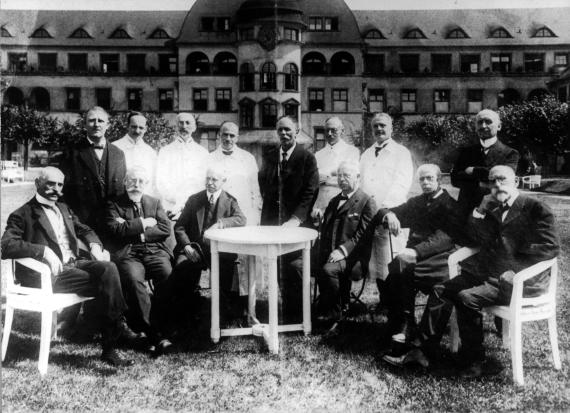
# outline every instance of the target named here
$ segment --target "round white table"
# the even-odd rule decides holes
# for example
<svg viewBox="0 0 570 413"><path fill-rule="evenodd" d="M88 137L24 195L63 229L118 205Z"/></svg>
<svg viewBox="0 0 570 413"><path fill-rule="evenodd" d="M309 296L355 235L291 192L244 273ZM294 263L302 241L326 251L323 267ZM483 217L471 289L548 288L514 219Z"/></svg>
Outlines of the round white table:
<svg viewBox="0 0 570 413"><path fill-rule="evenodd" d="M306 228L285 228L278 226L247 226L230 228L208 230L203 235L210 240L211 258L211 338L214 343L218 343L221 336L251 335L259 335L264 337L271 352L277 355L279 349L278 332L303 330L306 335L311 332L310 297L310 254L311 242L317 238L317 231ZM247 255L250 261L249 284L249 313L254 323L252 327L246 328L220 329L219 316L219 252L233 253ZM278 325L278 293L277 260L280 255L303 249L303 278L302 283L303 305L303 324ZM262 324L255 318L256 255L268 261L269 272L268 277L269 324Z"/></svg>

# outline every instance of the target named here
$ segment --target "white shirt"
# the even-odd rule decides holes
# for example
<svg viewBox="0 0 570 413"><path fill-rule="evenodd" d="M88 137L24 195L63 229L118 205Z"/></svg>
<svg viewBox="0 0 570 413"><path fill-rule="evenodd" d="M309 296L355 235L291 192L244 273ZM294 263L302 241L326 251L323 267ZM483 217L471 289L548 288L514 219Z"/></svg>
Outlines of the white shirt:
<svg viewBox="0 0 570 413"><path fill-rule="evenodd" d="M36 200L41 204L44 211L56 236L59 247L62 254L62 262L67 263L71 258L75 258L75 254L71 249L69 237L61 212L55 202L47 199L36 193Z"/></svg>
<svg viewBox="0 0 570 413"><path fill-rule="evenodd" d="M211 193L207 191L206 194L209 203L215 205L220 195L221 195L222 189L220 189L213 193Z"/></svg>
<svg viewBox="0 0 570 413"><path fill-rule="evenodd" d="M141 138L137 139L136 141L127 134L124 137L111 143L122 150L125 156L127 170L136 166L146 169L149 178L150 188L145 189L145 193L152 195L156 195L155 182L157 159L157 152Z"/></svg>
<svg viewBox="0 0 570 413"><path fill-rule="evenodd" d="M94 149L94 151L98 159L101 160L103 155L104 148L106 144L106 140L104 137L100 139L101 140L97 143L96 143L88 137L88 141L93 145L100 145L104 147L100 149Z"/></svg>
<svg viewBox="0 0 570 413"><path fill-rule="evenodd" d="M495 144L496 143L498 139L497 137L495 137L485 140L480 139L480 144L483 149L484 149L485 153L487 153L491 146Z"/></svg>
<svg viewBox="0 0 570 413"><path fill-rule="evenodd" d="M356 191L356 189L346 195L347 199L341 199L338 204L337 209L339 209L353 196Z"/></svg>
<svg viewBox="0 0 570 413"><path fill-rule="evenodd" d="M188 197L204 189L205 183L206 171L208 164L209 153L206 149L197 143L191 138L186 142L179 136L175 136L174 140L169 144L162 148L158 154L156 172L156 187L159 194L162 199L165 209L177 213L183 208Z"/></svg>
<svg viewBox="0 0 570 413"><path fill-rule="evenodd" d="M245 150L235 146L231 155L224 154L220 145L217 149L209 154L209 165L217 164L221 166L224 171L227 178L223 188L227 192L236 198L239 206L247 219L247 225L259 225L260 219L260 214L262 202L258 179L258 167L254 156Z"/></svg>
<svg viewBox="0 0 570 413"><path fill-rule="evenodd" d="M286 151L285 150L286 156L285 160L287 160L288 161L297 144L296 141L295 141L291 147ZM284 160L283 157L284 150L283 150L282 146L280 146L279 155L279 160L280 162Z"/></svg>
<svg viewBox="0 0 570 413"><path fill-rule="evenodd" d="M375 144L368 148L362 155L360 161L361 184L360 188L374 199L378 208L392 208L405 202L413 181L413 164L411 155L408 149L394 141L390 139L376 157L375 148L382 145Z"/></svg>
<svg viewBox="0 0 570 413"><path fill-rule="evenodd" d="M327 145L315 153L315 156L321 182L325 180L324 184L338 187L338 181L336 176L336 172L341 162L347 161L359 163L360 154L359 149L347 143L344 140L340 139L335 145Z"/></svg>

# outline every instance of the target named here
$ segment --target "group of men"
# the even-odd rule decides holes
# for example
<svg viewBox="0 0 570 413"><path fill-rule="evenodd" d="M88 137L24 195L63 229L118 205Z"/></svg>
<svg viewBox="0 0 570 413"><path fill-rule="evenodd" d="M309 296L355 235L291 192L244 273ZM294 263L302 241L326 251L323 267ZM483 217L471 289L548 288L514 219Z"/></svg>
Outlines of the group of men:
<svg viewBox="0 0 570 413"><path fill-rule="evenodd" d="M275 126L279 145L265 154L260 170L253 155L237 146L240 130L233 122L224 122L219 129L220 146L211 154L192 139L197 126L193 115L184 112L177 116L178 133L158 154L143 140L147 121L140 112L128 115L128 135L109 145L105 138L109 115L98 106L85 113L86 138L66 152L60 168L46 167L36 181L37 192L33 199L11 214L2 241L2 258L32 257L45 261L52 269L54 291L94 296L103 339L102 360L116 366L130 364L115 351L118 338L133 335L131 329L147 337L148 343L158 355L173 346L168 339L170 320L196 316L201 271L210 267L209 241L203 235L207 229L248 225L317 226L321 234L313 269L320 292L316 314L320 320L336 320L348 303L351 278L367 276L375 280L388 314L393 341L404 344L404 352L385 354L385 361L400 366L412 361L427 365L440 340L452 303L458 309L461 339L468 358L467 368L476 373L483 356L480 308L506 299L497 292L505 273L557 255L558 244L552 212L541 202L518 193L513 177L519 154L496 139L501 122L496 112L484 109L475 117L480 143L461 152L451 174L452 183L460 188L459 204L441 186L441 172L437 164L420 165L417 174L422 194L406 200L415 173L410 152L392 139L392 118L384 113L375 114L370 121L376 142L362 153L344 140L344 126L337 116L325 120L326 145L314 155L298 143L299 124L290 117L281 117ZM245 316L247 259L231 254L220 254L221 286L226 319ZM284 319L297 322L301 312L302 259L298 252L280 257L279 270ZM449 281L447 258L460 245L478 245L482 248L461 276ZM416 326L414 312L415 295L419 289L430 296L420 327ZM36 282L32 275L18 270L17 279L24 285ZM78 238L91 248L88 258L79 249ZM539 292L544 276L530 290ZM149 279L153 287L152 300L146 287ZM172 233L177 244L172 249Z"/></svg>

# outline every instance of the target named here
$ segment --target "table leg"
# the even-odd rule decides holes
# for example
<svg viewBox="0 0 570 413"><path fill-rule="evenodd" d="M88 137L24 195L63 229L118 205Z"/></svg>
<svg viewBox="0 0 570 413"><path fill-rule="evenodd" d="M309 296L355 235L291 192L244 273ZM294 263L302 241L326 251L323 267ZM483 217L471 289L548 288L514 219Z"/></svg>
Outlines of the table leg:
<svg viewBox="0 0 570 413"><path fill-rule="evenodd" d="M311 333L311 315L310 288L310 243L308 243L303 250L303 278L302 283L303 305L303 329L305 336Z"/></svg>
<svg viewBox="0 0 570 413"><path fill-rule="evenodd" d="M251 255L248 256L249 264L248 266L249 270L249 280L248 303L248 308L249 322L252 324L258 324L259 322L256 317L256 283L257 273L258 269L256 263L256 256Z"/></svg>
<svg viewBox="0 0 570 413"><path fill-rule="evenodd" d="M214 343L218 343L220 339L220 316L219 309L220 311L219 298L219 255L216 241L211 241L211 269L210 273L211 285L211 338Z"/></svg>
<svg viewBox="0 0 570 413"><path fill-rule="evenodd" d="M268 349L274 354L278 354L279 347L278 336L278 293L277 270L277 257L272 257L268 259L269 269L269 278L268 282L269 286L269 327L269 332Z"/></svg>

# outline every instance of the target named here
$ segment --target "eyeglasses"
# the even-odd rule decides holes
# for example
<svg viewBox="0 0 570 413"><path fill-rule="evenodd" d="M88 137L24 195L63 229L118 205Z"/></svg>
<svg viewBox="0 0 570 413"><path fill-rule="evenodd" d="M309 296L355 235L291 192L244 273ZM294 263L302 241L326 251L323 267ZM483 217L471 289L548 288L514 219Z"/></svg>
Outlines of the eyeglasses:
<svg viewBox="0 0 570 413"><path fill-rule="evenodd" d="M126 181L128 185L137 185L135 184L143 185L147 183L147 180L143 178L130 178L126 180Z"/></svg>
<svg viewBox="0 0 570 413"><path fill-rule="evenodd" d="M494 177L489 177L489 182L492 183L504 184L508 182L510 180L506 177L502 176L496 176Z"/></svg>

